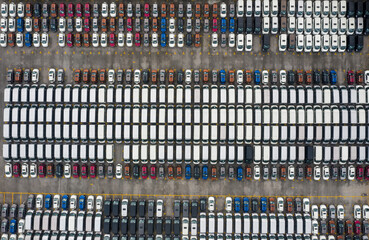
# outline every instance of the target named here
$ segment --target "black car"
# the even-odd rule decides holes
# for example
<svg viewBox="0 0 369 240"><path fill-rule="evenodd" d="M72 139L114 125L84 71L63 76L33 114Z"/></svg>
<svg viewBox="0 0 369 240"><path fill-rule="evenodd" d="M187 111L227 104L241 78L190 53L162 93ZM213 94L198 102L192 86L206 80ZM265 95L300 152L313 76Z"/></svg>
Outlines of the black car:
<svg viewBox="0 0 369 240"><path fill-rule="evenodd" d="M111 204L112 200L111 199L107 199L104 201L104 205L103 212L104 216L110 216L111 210Z"/></svg>
<svg viewBox="0 0 369 240"><path fill-rule="evenodd" d="M173 231L174 235L179 235L181 230L180 228L181 226L180 221L177 217L175 220L174 218L173 225Z"/></svg>
<svg viewBox="0 0 369 240"><path fill-rule="evenodd" d="M129 218L125 217L121 219L121 223L120 230L123 235L127 234L128 232L128 219Z"/></svg>
<svg viewBox="0 0 369 240"><path fill-rule="evenodd" d="M133 168L133 177L136 179L138 179L140 175L139 170L140 170L138 165L134 165Z"/></svg>
<svg viewBox="0 0 369 240"><path fill-rule="evenodd" d="M57 178L61 178L63 175L63 171L64 173L63 168L63 164L61 163L59 163L56 165L55 174Z"/></svg>
<svg viewBox="0 0 369 240"><path fill-rule="evenodd" d="M131 218L129 222L129 231L131 235L137 234L136 233L136 220L135 218Z"/></svg>
<svg viewBox="0 0 369 240"><path fill-rule="evenodd" d="M144 200L140 200L138 205L138 209L139 217L145 217L146 209L146 201Z"/></svg>
<svg viewBox="0 0 369 240"><path fill-rule="evenodd" d="M167 217L165 220L164 226L164 230L166 234L167 235L171 235L172 231L172 219Z"/></svg>
<svg viewBox="0 0 369 240"><path fill-rule="evenodd" d="M174 217L178 218L180 217L181 207L181 201L179 200L174 200L174 204L173 209Z"/></svg>
<svg viewBox="0 0 369 240"><path fill-rule="evenodd" d="M163 220L161 218L157 218L156 221L156 225L155 223L156 229L156 234L162 234L163 230Z"/></svg>
<svg viewBox="0 0 369 240"><path fill-rule="evenodd" d="M339 235L343 235L345 232L344 226L344 222L342 220L338 220L337 223L337 234Z"/></svg>
<svg viewBox="0 0 369 240"><path fill-rule="evenodd" d="M120 201L119 199L115 199L113 202L112 207L112 214L114 217L118 217L120 213Z"/></svg>
<svg viewBox="0 0 369 240"><path fill-rule="evenodd" d="M53 32L57 32L57 22L56 18L51 18L50 21L50 30Z"/></svg>
<svg viewBox="0 0 369 240"><path fill-rule="evenodd" d="M147 70L143 70L142 75L142 80L144 84L147 84L149 81L149 71Z"/></svg>
<svg viewBox="0 0 369 240"><path fill-rule="evenodd" d="M34 5L33 3L34 17L39 18L41 17L41 7L39 3L35 3Z"/></svg>
<svg viewBox="0 0 369 240"><path fill-rule="evenodd" d="M192 38L193 38L191 33L187 33L186 36L186 46L190 47L192 44Z"/></svg>
<svg viewBox="0 0 369 240"><path fill-rule="evenodd" d="M184 74L182 70L179 70L177 73L177 82L178 84L182 84L183 82Z"/></svg>
<svg viewBox="0 0 369 240"><path fill-rule="evenodd" d="M206 198L201 198L200 201L200 212L206 212Z"/></svg>
<svg viewBox="0 0 369 240"><path fill-rule="evenodd" d="M295 75L294 71L290 70L289 72L288 70L288 76L287 80L289 84L294 84L295 82Z"/></svg>
<svg viewBox="0 0 369 240"><path fill-rule="evenodd" d="M198 204L197 200L193 200L191 203L191 217L193 218L197 218L198 214Z"/></svg>
<svg viewBox="0 0 369 240"><path fill-rule="evenodd" d="M129 207L129 216L132 217L136 217L137 211L137 201L135 200L131 201L130 200Z"/></svg>
<svg viewBox="0 0 369 240"><path fill-rule="evenodd" d="M177 21L178 26L177 31L182 33L184 29L184 20L181 18L180 17Z"/></svg>
<svg viewBox="0 0 369 240"><path fill-rule="evenodd" d="M337 166L332 166L331 169L331 176L332 180L337 180L338 178L339 171Z"/></svg>
<svg viewBox="0 0 369 240"><path fill-rule="evenodd" d="M258 209L258 199L256 198L252 198L251 204L252 212L253 212L257 213Z"/></svg>
<svg viewBox="0 0 369 240"><path fill-rule="evenodd" d="M314 70L313 75L313 80L314 84L320 84L320 80L321 76L320 78L320 72L318 70Z"/></svg>
<svg viewBox="0 0 369 240"><path fill-rule="evenodd" d="M254 147L250 145L246 145L245 147L244 145L244 160L246 164L251 164L253 160L254 153L253 148Z"/></svg>
<svg viewBox="0 0 369 240"><path fill-rule="evenodd" d="M111 232L114 234L118 234L119 228L119 217L113 217L112 221L111 222Z"/></svg>
<svg viewBox="0 0 369 240"><path fill-rule="evenodd" d="M147 221L147 234L149 235L153 235L154 233L154 220L153 218L149 218Z"/></svg>
<svg viewBox="0 0 369 240"><path fill-rule="evenodd" d="M198 180L200 177L200 167L197 165L195 165L193 169L194 173L193 172L194 179Z"/></svg>
<svg viewBox="0 0 369 240"><path fill-rule="evenodd" d="M329 84L330 80L329 76L329 72L327 70L323 70L322 73L322 83L325 84Z"/></svg>

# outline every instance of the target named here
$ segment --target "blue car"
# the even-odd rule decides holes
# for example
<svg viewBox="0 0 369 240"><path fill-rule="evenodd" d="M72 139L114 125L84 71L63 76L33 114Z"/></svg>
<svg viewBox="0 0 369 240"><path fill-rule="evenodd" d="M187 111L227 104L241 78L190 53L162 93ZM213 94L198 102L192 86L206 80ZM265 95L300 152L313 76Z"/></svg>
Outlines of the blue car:
<svg viewBox="0 0 369 240"><path fill-rule="evenodd" d="M161 36L160 42L162 47L166 47L166 37L165 33L162 33Z"/></svg>
<svg viewBox="0 0 369 240"><path fill-rule="evenodd" d="M220 31L221 29L221 33L225 33L227 30L227 24L226 19L222 18L221 21L221 27Z"/></svg>
<svg viewBox="0 0 369 240"><path fill-rule="evenodd" d="M226 82L226 74L225 70L220 70L220 82L221 84L225 84Z"/></svg>
<svg viewBox="0 0 369 240"><path fill-rule="evenodd" d="M190 165L186 165L185 170L185 178L189 180L190 178L191 180L192 175L191 166Z"/></svg>
<svg viewBox="0 0 369 240"><path fill-rule="evenodd" d="M249 212L249 198L248 197L244 197L243 200L243 210L245 213Z"/></svg>
<svg viewBox="0 0 369 240"><path fill-rule="evenodd" d="M255 84L260 84L260 71L259 70L255 70L254 74L254 78Z"/></svg>
<svg viewBox="0 0 369 240"><path fill-rule="evenodd" d="M237 179L238 181L242 181L243 179L243 170L241 166L238 166L237 169Z"/></svg>
<svg viewBox="0 0 369 240"><path fill-rule="evenodd" d="M163 18L161 20L161 32L164 33L166 32L166 20L167 19Z"/></svg>
<svg viewBox="0 0 369 240"><path fill-rule="evenodd" d="M261 203L260 208L262 213L265 213L267 210L267 198L266 197L262 197L261 199Z"/></svg>
<svg viewBox="0 0 369 240"><path fill-rule="evenodd" d="M330 73L330 78L331 84L336 84L337 80L337 75L335 70L331 70Z"/></svg>
<svg viewBox="0 0 369 240"><path fill-rule="evenodd" d="M17 21L17 31L23 33L24 29L24 19L22 18L18 18Z"/></svg>
<svg viewBox="0 0 369 240"><path fill-rule="evenodd" d="M49 194L45 196L45 207L46 209L50 209L51 208L52 200L52 196Z"/></svg>
<svg viewBox="0 0 369 240"><path fill-rule="evenodd" d="M230 32L234 33L235 29L235 22L234 18L231 18L229 21L229 32Z"/></svg>
<svg viewBox="0 0 369 240"><path fill-rule="evenodd" d="M85 206L86 197L83 195L82 194L79 198L79 208L80 210L84 210Z"/></svg>
<svg viewBox="0 0 369 240"><path fill-rule="evenodd" d="M235 199L234 197L234 210L236 213L240 212L241 208L241 202L240 198L236 197Z"/></svg>
<svg viewBox="0 0 369 240"><path fill-rule="evenodd" d="M202 178L205 180L209 179L208 178L208 166L203 166L202 169Z"/></svg>
<svg viewBox="0 0 369 240"><path fill-rule="evenodd" d="M61 206L63 210L67 210L69 207L69 199L68 195L64 195L62 198L62 202Z"/></svg>
<svg viewBox="0 0 369 240"><path fill-rule="evenodd" d="M25 46L30 47L32 46L32 34L28 32L25 34Z"/></svg>
<svg viewBox="0 0 369 240"><path fill-rule="evenodd" d="M10 222L9 232L12 234L15 234L17 231L17 221L16 219L12 219Z"/></svg>

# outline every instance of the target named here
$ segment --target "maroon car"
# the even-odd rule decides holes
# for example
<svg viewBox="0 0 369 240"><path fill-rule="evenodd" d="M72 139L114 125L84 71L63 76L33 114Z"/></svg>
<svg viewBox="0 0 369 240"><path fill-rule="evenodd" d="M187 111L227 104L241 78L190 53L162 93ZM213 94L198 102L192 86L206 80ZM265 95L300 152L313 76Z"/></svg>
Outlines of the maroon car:
<svg viewBox="0 0 369 240"><path fill-rule="evenodd" d="M141 173L142 179L147 179L148 175L148 171L147 167L148 169L147 165L143 165L141 169Z"/></svg>
<svg viewBox="0 0 369 240"><path fill-rule="evenodd" d="M82 17L82 7L81 3L77 3L76 6L76 16L78 17Z"/></svg>
<svg viewBox="0 0 369 240"><path fill-rule="evenodd" d="M20 177L20 164L18 163L14 163L13 166L13 177L17 177L16 178Z"/></svg>
<svg viewBox="0 0 369 240"><path fill-rule="evenodd" d="M156 167L155 166L151 166L150 169L150 175L151 179L156 179Z"/></svg>
<svg viewBox="0 0 369 240"><path fill-rule="evenodd" d="M357 166L356 171L356 176L357 180L363 180L364 174L364 168L361 166Z"/></svg>
<svg viewBox="0 0 369 240"><path fill-rule="evenodd" d="M79 178L79 165L78 164L74 164L73 167L72 172L73 178Z"/></svg>
<svg viewBox="0 0 369 240"><path fill-rule="evenodd" d="M84 17L90 17L90 13L91 15L90 10L90 5L91 4L87 3L84 5Z"/></svg>
<svg viewBox="0 0 369 240"><path fill-rule="evenodd" d="M38 173L39 177L44 178L46 175L46 165L43 163L41 163L38 167Z"/></svg>
<svg viewBox="0 0 369 240"><path fill-rule="evenodd" d="M354 223L354 232L356 235L360 235L361 233L361 222L358 220L357 219Z"/></svg>
<svg viewBox="0 0 369 240"><path fill-rule="evenodd" d="M91 164L90 167L90 173L89 171L90 175L90 178L96 178L96 165L95 164Z"/></svg>
<svg viewBox="0 0 369 240"><path fill-rule="evenodd" d="M366 166L365 169L365 179L368 180L369 180L369 166Z"/></svg>
<svg viewBox="0 0 369 240"><path fill-rule="evenodd" d="M351 70L347 72L347 83L351 85L355 83L355 73Z"/></svg>
<svg viewBox="0 0 369 240"><path fill-rule="evenodd" d="M88 177L88 169L86 164L82 164L81 169L81 176L84 180L85 179Z"/></svg>

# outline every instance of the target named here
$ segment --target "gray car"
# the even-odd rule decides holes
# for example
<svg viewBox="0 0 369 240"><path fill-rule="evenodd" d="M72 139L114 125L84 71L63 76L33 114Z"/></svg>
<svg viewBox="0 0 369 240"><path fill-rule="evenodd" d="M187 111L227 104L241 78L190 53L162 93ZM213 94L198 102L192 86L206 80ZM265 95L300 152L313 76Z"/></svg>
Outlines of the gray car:
<svg viewBox="0 0 369 240"><path fill-rule="evenodd" d="M276 180L277 179L278 171L277 167L272 167L271 176L271 180Z"/></svg>
<svg viewBox="0 0 369 240"><path fill-rule="evenodd" d="M141 22L139 18L136 18L135 21L135 30L136 32L140 32L141 30Z"/></svg>
<svg viewBox="0 0 369 240"><path fill-rule="evenodd" d="M18 208L17 204L12 204L11 208L10 209L9 217L12 218L17 218L18 210L17 212Z"/></svg>
<svg viewBox="0 0 369 240"><path fill-rule="evenodd" d="M123 77L124 71L122 69L118 69L120 70L117 70L117 81L118 83L122 83L123 81Z"/></svg>
<svg viewBox="0 0 369 240"><path fill-rule="evenodd" d="M93 17L97 17L95 18L99 17L99 5L96 3L94 3L93 6Z"/></svg>
<svg viewBox="0 0 369 240"><path fill-rule="evenodd" d="M9 213L9 206L6 202L5 204L3 204L1 211L1 216L4 218L8 217Z"/></svg>
<svg viewBox="0 0 369 240"><path fill-rule="evenodd" d="M124 32L124 19L123 18L119 18L118 21L118 29L120 32Z"/></svg>
<svg viewBox="0 0 369 240"><path fill-rule="evenodd" d="M13 83L14 79L14 70L13 69L9 69L7 72L7 82L9 83Z"/></svg>
<svg viewBox="0 0 369 240"><path fill-rule="evenodd" d="M217 83L218 74L217 70L212 70L212 81L213 83Z"/></svg>
<svg viewBox="0 0 369 240"><path fill-rule="evenodd" d="M144 19L144 25L143 23L144 27L144 32L148 33L150 30L150 26L149 19L147 18Z"/></svg>
<svg viewBox="0 0 369 240"><path fill-rule="evenodd" d="M347 168L345 167L341 167L340 170L340 180L346 180L347 176Z"/></svg>
<svg viewBox="0 0 369 240"><path fill-rule="evenodd" d="M111 179L114 177L114 168L112 164L109 164L107 168L107 176L110 180Z"/></svg>
<svg viewBox="0 0 369 240"><path fill-rule="evenodd" d="M235 4L234 3L230 3L229 6L229 17L232 18L235 16Z"/></svg>
<svg viewBox="0 0 369 240"><path fill-rule="evenodd" d="M221 34L220 43L221 47L224 48L227 46L227 38L225 33L223 33Z"/></svg>
<svg viewBox="0 0 369 240"><path fill-rule="evenodd" d="M297 212L301 212L302 210L302 202L301 198L295 198L295 211Z"/></svg>
<svg viewBox="0 0 369 240"><path fill-rule="evenodd" d="M126 72L126 83L131 83L132 74L132 70L131 69L127 69Z"/></svg>
<svg viewBox="0 0 369 240"><path fill-rule="evenodd" d="M204 27L204 32L207 33L209 32L209 19L207 18L205 19L204 20L204 26L203 29Z"/></svg>
<svg viewBox="0 0 369 240"><path fill-rule="evenodd" d="M68 18L67 21L67 31L69 32L73 32L73 25L74 27L73 23L73 19L72 18Z"/></svg>
<svg viewBox="0 0 369 240"><path fill-rule="evenodd" d="M35 196L32 194L28 196L27 203L27 208L29 209L33 209L35 205Z"/></svg>
<svg viewBox="0 0 369 240"><path fill-rule="evenodd" d="M336 217L336 209L334 205L329 205L329 215L331 219L335 219Z"/></svg>
<svg viewBox="0 0 369 240"><path fill-rule="evenodd" d="M196 33L200 33L201 29L201 20L198 18L196 18L195 23L195 31Z"/></svg>
<svg viewBox="0 0 369 240"><path fill-rule="evenodd" d="M165 175L165 169L163 165L160 165L158 169L158 178L160 179L164 179Z"/></svg>
<svg viewBox="0 0 369 240"><path fill-rule="evenodd" d="M161 83L165 83L165 77L166 73L165 75L166 71L163 69L161 69L159 73L159 80Z"/></svg>
<svg viewBox="0 0 369 240"><path fill-rule="evenodd" d="M147 210L148 214L147 212L148 217L154 217L155 201L153 200L148 200L148 205Z"/></svg>
<svg viewBox="0 0 369 240"><path fill-rule="evenodd" d="M179 200L175 200L174 203L174 217L179 218L180 216L181 205L181 201Z"/></svg>
<svg viewBox="0 0 369 240"><path fill-rule="evenodd" d="M225 166L221 166L219 169L219 179L224 180L225 179L226 171Z"/></svg>
<svg viewBox="0 0 369 240"><path fill-rule="evenodd" d="M104 165L99 165L98 168L97 173L98 171L98 175L100 179L104 179L105 178L105 174Z"/></svg>
<svg viewBox="0 0 369 240"><path fill-rule="evenodd" d="M31 77L31 70L29 69L25 69L23 75L23 80L26 84L27 83L30 81Z"/></svg>
<svg viewBox="0 0 369 240"><path fill-rule="evenodd" d="M149 34L148 33L144 33L143 36L143 44L145 47L149 47L150 43L149 38Z"/></svg>
<svg viewBox="0 0 369 240"><path fill-rule="evenodd" d="M269 168L268 167L264 167L263 170L263 178L264 180L268 180L269 178Z"/></svg>
<svg viewBox="0 0 369 240"><path fill-rule="evenodd" d="M4 233L8 232L9 226L9 220L7 219L3 219L1 223L1 232Z"/></svg>
<svg viewBox="0 0 369 240"><path fill-rule="evenodd" d="M195 83L199 83L200 81L200 74L199 70L194 70L194 81Z"/></svg>
<svg viewBox="0 0 369 240"><path fill-rule="evenodd" d="M189 203L190 205L189 200L183 200L182 203L182 214L183 214L182 216L187 218L188 216L189 218L189 206L190 208Z"/></svg>
<svg viewBox="0 0 369 240"><path fill-rule="evenodd" d="M136 12L136 17L141 17L141 6L138 2L136 5L135 11L136 9L135 14Z"/></svg>
<svg viewBox="0 0 369 240"><path fill-rule="evenodd" d="M229 167L228 172L228 178L231 180L233 180L235 176L235 171L234 167Z"/></svg>
<svg viewBox="0 0 369 240"><path fill-rule="evenodd" d="M184 8L183 3L179 3L178 6L178 11L177 11L179 19L180 18L182 18L184 14Z"/></svg>

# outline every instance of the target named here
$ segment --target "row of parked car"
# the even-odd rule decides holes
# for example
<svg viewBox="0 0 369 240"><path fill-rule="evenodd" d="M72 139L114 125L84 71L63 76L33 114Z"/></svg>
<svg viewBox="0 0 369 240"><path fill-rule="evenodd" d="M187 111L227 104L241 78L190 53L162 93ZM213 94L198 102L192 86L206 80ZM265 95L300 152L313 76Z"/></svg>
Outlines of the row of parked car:
<svg viewBox="0 0 369 240"><path fill-rule="evenodd" d="M152 165L149 167L145 164L141 166L136 164L132 166L129 164L124 165L124 170L122 164L110 164L106 166L102 164L97 165L93 163L89 164L85 163L79 164L75 162L72 166L68 163L47 163L49 164L41 163L38 164L34 163L15 163L5 163L5 176L9 178L13 177L34 178L38 177L59 178L92 178L125 179L165 179L182 179L223 180L225 179L242 181L245 180L287 180L292 181L305 179L318 181L322 180L326 181L331 180L355 180L360 181L365 180L369 180L369 167L360 165L355 166L351 165L346 168L345 166L313 166L307 165L306 167L289 165L288 167L281 165L280 167L258 166L260 165L241 167L210 166L206 165L201 166L197 165L192 166L188 164L183 169L181 165L174 166L170 165L166 167L163 165Z"/></svg>

